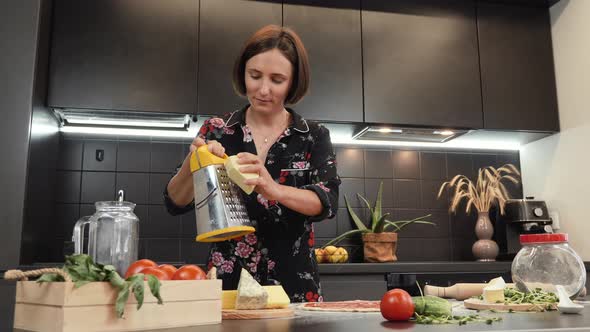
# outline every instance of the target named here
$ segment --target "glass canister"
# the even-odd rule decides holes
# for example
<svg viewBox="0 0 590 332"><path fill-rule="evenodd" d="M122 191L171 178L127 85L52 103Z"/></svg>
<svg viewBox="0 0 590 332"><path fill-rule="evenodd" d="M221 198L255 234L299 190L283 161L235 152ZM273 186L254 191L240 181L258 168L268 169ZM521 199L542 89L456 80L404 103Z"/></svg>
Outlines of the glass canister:
<svg viewBox="0 0 590 332"><path fill-rule="evenodd" d="M574 250L569 246L567 234L563 233L557 234L526 234L520 235L520 240L522 247L512 262L512 278L518 289L524 291L532 290L536 288L541 288L547 291L556 292L555 285L563 285L569 297L573 299L583 290L586 280L586 272L584 264L582 260Z"/></svg>
<svg viewBox="0 0 590 332"><path fill-rule="evenodd" d="M120 200L118 201L104 201L95 203L96 211L92 216L87 216L80 219L74 227L73 237L76 255L84 252L84 229L85 225L89 225L88 238L88 253L96 263L113 265L121 276L124 275L129 265L138 259L139 219L133 212L135 204L133 203Z"/></svg>

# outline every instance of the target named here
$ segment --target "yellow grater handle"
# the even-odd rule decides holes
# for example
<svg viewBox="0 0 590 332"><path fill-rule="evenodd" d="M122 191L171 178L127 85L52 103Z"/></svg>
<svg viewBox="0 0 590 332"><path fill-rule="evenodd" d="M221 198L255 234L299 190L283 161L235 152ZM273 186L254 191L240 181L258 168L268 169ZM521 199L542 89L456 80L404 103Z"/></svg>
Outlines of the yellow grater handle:
<svg viewBox="0 0 590 332"><path fill-rule="evenodd" d="M217 156L212 153L208 150L208 145L202 145L196 150L192 152L190 160L190 164L191 174L198 170L204 167L211 165L221 164L223 165L228 158L228 157L225 153L223 158Z"/></svg>

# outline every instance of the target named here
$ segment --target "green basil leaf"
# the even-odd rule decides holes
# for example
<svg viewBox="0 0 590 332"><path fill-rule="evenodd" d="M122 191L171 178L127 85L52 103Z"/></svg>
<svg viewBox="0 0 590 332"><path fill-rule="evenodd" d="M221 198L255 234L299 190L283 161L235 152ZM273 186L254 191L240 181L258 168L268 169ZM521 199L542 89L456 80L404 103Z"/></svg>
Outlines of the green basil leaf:
<svg viewBox="0 0 590 332"><path fill-rule="evenodd" d="M138 311L141 307L143 303L144 297L144 278L143 274L140 274L133 276L130 281L132 290L137 301L137 309Z"/></svg>
<svg viewBox="0 0 590 332"><path fill-rule="evenodd" d="M158 304L163 304L163 302L159 292L160 290L161 283L160 282L156 277L152 275L148 275L148 285L152 294L152 295L158 299Z"/></svg>
<svg viewBox="0 0 590 332"><path fill-rule="evenodd" d="M123 288L125 285L125 280L115 271L109 271L111 272L107 273L108 277L107 278L111 284L113 286L119 289Z"/></svg>
<svg viewBox="0 0 590 332"><path fill-rule="evenodd" d="M47 282L61 282L65 281L63 277L61 275L54 273L47 273L45 274L44 274L39 278L37 280L38 283Z"/></svg>
<svg viewBox="0 0 590 332"><path fill-rule="evenodd" d="M127 282L124 287L119 291L116 301L116 308L117 315L119 318L123 317L124 312L124 308L127 302L129 295L129 285Z"/></svg>

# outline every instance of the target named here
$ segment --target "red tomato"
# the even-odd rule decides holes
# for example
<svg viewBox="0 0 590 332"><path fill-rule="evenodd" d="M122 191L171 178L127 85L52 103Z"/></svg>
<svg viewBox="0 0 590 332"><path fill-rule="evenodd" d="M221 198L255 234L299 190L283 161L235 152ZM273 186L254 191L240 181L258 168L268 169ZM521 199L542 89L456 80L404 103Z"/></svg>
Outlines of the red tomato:
<svg viewBox="0 0 590 332"><path fill-rule="evenodd" d="M149 267L142 270L141 273L146 274L144 275L154 275L157 279L162 280L170 280L170 279L167 272L157 267ZM145 279L147 280L147 276L146 277Z"/></svg>
<svg viewBox="0 0 590 332"><path fill-rule="evenodd" d="M388 320L393 321L406 321L414 315L415 306L410 295L404 290L400 289L392 289L385 294L381 300L380 305L380 310L383 317Z"/></svg>
<svg viewBox="0 0 590 332"><path fill-rule="evenodd" d="M135 274L139 273L144 269L148 267L156 267L157 265L156 263L151 260L147 259L141 259L131 264L128 268L126 272L124 277L125 279Z"/></svg>
<svg viewBox="0 0 590 332"><path fill-rule="evenodd" d="M169 279L172 279L173 276L177 270L177 268L172 265L168 264L161 264L163 265L159 265L158 268L164 271L168 274Z"/></svg>
<svg viewBox="0 0 590 332"><path fill-rule="evenodd" d="M202 280L206 279L206 273L199 267L195 265L184 265L178 269L172 278L172 280Z"/></svg>

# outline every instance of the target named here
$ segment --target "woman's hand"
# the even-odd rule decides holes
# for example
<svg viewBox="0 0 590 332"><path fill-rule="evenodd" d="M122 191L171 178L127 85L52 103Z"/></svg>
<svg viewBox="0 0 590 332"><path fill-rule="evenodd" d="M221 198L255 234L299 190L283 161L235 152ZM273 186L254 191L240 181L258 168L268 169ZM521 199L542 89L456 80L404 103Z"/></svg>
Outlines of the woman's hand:
<svg viewBox="0 0 590 332"><path fill-rule="evenodd" d="M240 171L244 173L252 173L259 174L259 177L255 179L247 179L244 183L248 185L255 185L255 191L263 196L268 200L275 200L280 201L282 192L281 185L275 182L259 157L253 154L244 152L238 154L238 162L241 166Z"/></svg>
<svg viewBox="0 0 590 332"><path fill-rule="evenodd" d="M203 145L208 144L208 151L219 157L223 157L225 153L225 148L218 142L214 140L210 140L207 144L202 138L196 137L191 144L189 148L191 153L197 149L197 148Z"/></svg>

